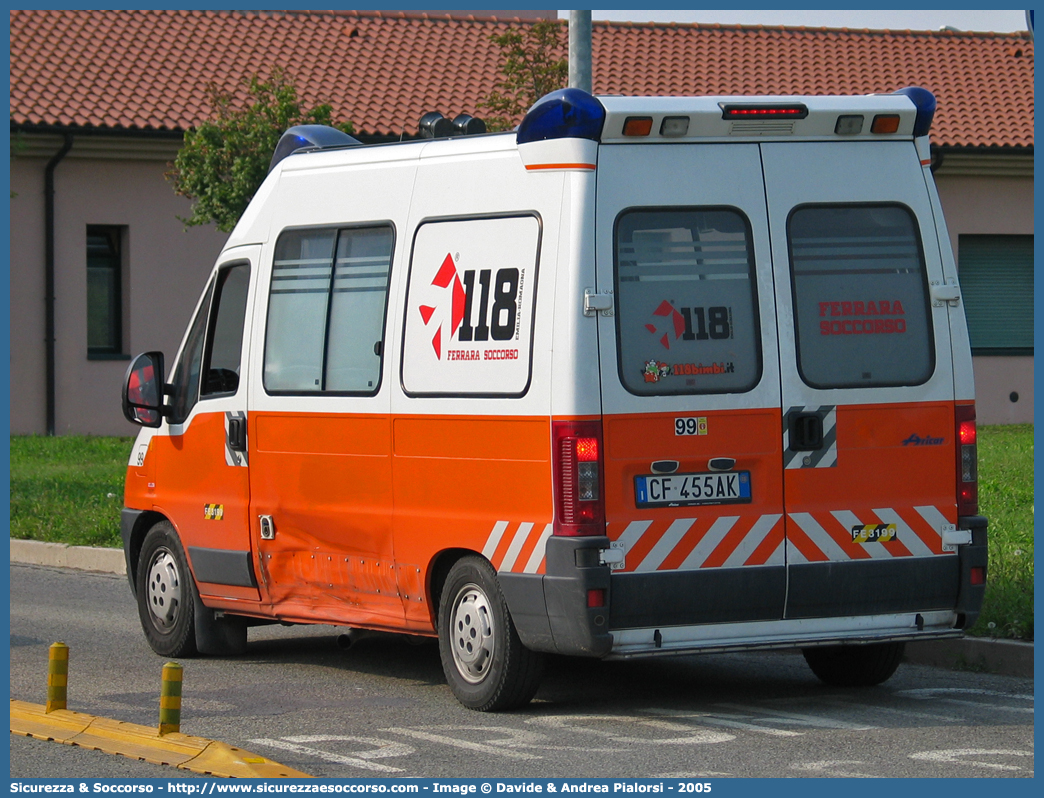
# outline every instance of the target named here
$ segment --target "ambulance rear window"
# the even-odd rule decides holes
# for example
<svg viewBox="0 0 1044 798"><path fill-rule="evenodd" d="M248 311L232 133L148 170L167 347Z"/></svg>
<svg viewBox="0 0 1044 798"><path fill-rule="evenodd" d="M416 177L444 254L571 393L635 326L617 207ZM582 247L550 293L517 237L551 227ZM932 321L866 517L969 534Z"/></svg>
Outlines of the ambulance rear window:
<svg viewBox="0 0 1044 798"><path fill-rule="evenodd" d="M934 351L924 259L917 222L909 209L897 204L821 205L799 207L790 214L788 228L799 370L803 380L813 388L879 387L917 385L928 381L934 370Z"/></svg>
<svg viewBox="0 0 1044 798"><path fill-rule="evenodd" d="M626 390L637 395L699 394L749 391L759 382L761 373L761 352L754 274L754 258L749 221L738 210L730 208L673 208L665 209L631 209L623 212L616 221L615 249L619 375Z"/></svg>

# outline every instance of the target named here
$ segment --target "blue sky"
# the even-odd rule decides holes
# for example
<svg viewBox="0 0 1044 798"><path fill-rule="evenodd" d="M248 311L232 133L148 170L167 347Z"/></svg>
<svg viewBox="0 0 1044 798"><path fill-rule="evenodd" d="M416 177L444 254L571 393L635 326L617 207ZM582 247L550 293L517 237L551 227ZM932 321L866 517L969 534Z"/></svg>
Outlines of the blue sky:
<svg viewBox="0 0 1044 798"><path fill-rule="evenodd" d="M694 22L734 24L794 25L883 29L936 30L944 26L952 26L962 30L1009 32L1027 29L1024 10L973 11L969 10L854 10L847 11L815 10L802 11L765 9L745 11L739 10L592 10L592 18L599 20L682 22ZM558 15L565 17L569 12L563 9Z"/></svg>

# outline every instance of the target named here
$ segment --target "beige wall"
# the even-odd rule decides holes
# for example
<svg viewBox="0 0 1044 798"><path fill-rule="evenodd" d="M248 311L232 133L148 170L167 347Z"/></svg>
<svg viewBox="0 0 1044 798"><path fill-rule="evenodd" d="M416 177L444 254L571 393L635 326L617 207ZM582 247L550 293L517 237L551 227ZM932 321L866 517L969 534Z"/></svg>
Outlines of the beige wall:
<svg viewBox="0 0 1044 798"><path fill-rule="evenodd" d="M1002 175L997 176L996 157L992 163L982 157L945 157L936 179L954 254L959 263L959 236L971 234L1022 235L1034 233L1033 172L1032 157L1001 158ZM976 389L976 408L978 424L1034 423L1033 356L975 356L973 361ZM1011 399L1012 393L1017 394L1017 402Z"/></svg>
<svg viewBox="0 0 1044 798"><path fill-rule="evenodd" d="M124 348L127 355L158 348L172 359L202 286L226 237L211 228L185 229L175 216L188 216L188 203L175 195L163 177L177 144L139 145L93 139L77 142L55 171L56 395L56 431L60 433L133 435L136 429L122 417L119 395L128 360L88 360L86 350L86 227L93 224L126 226L124 301ZM11 162L11 307L11 433L46 433L45 311L44 170L49 156L59 149L59 139L36 139Z"/></svg>

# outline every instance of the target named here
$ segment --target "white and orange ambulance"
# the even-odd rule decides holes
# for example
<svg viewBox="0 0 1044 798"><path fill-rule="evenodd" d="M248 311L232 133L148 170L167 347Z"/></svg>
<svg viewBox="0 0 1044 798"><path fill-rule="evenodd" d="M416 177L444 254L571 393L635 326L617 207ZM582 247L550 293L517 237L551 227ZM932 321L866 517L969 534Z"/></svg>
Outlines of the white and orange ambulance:
<svg viewBox="0 0 1044 798"><path fill-rule="evenodd" d="M159 352L133 361L123 395L126 415L142 426L129 463L122 526L129 574L148 641L163 656L242 652L250 624L317 623L438 637L448 682L459 701L480 711L519 706L537 691L545 652L611 658L764 648L801 648L814 673L831 684L877 684L895 672L905 642L960 635L978 616L986 577L986 520L977 513L975 417L970 349L956 270L930 168L929 129L936 100L924 89L857 97L598 97L568 88L541 99L514 132L365 146L330 129L296 128L283 137L268 175L219 257L168 377Z"/></svg>

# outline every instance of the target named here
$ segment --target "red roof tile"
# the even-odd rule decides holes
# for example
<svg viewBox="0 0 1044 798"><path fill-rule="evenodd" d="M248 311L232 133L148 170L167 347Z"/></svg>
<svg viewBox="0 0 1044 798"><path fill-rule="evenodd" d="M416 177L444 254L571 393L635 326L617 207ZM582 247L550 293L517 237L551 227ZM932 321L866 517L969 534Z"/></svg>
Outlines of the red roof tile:
<svg viewBox="0 0 1044 798"><path fill-rule="evenodd" d="M377 135L415 134L418 118L428 110L483 115L478 103L499 81L499 51L489 38L522 21L405 12L169 11L11 11L11 121L19 125L51 125L179 131L199 123L209 112L205 88L212 81L245 97L243 80L279 65L293 77L304 103L330 102L337 118L353 121L359 133ZM1033 43L1027 34L885 31L706 25L595 22L593 26L593 80L595 93L663 95L714 94L864 94L919 84L935 92L939 105L931 135L936 145L967 147L1031 147L1033 143Z"/></svg>

